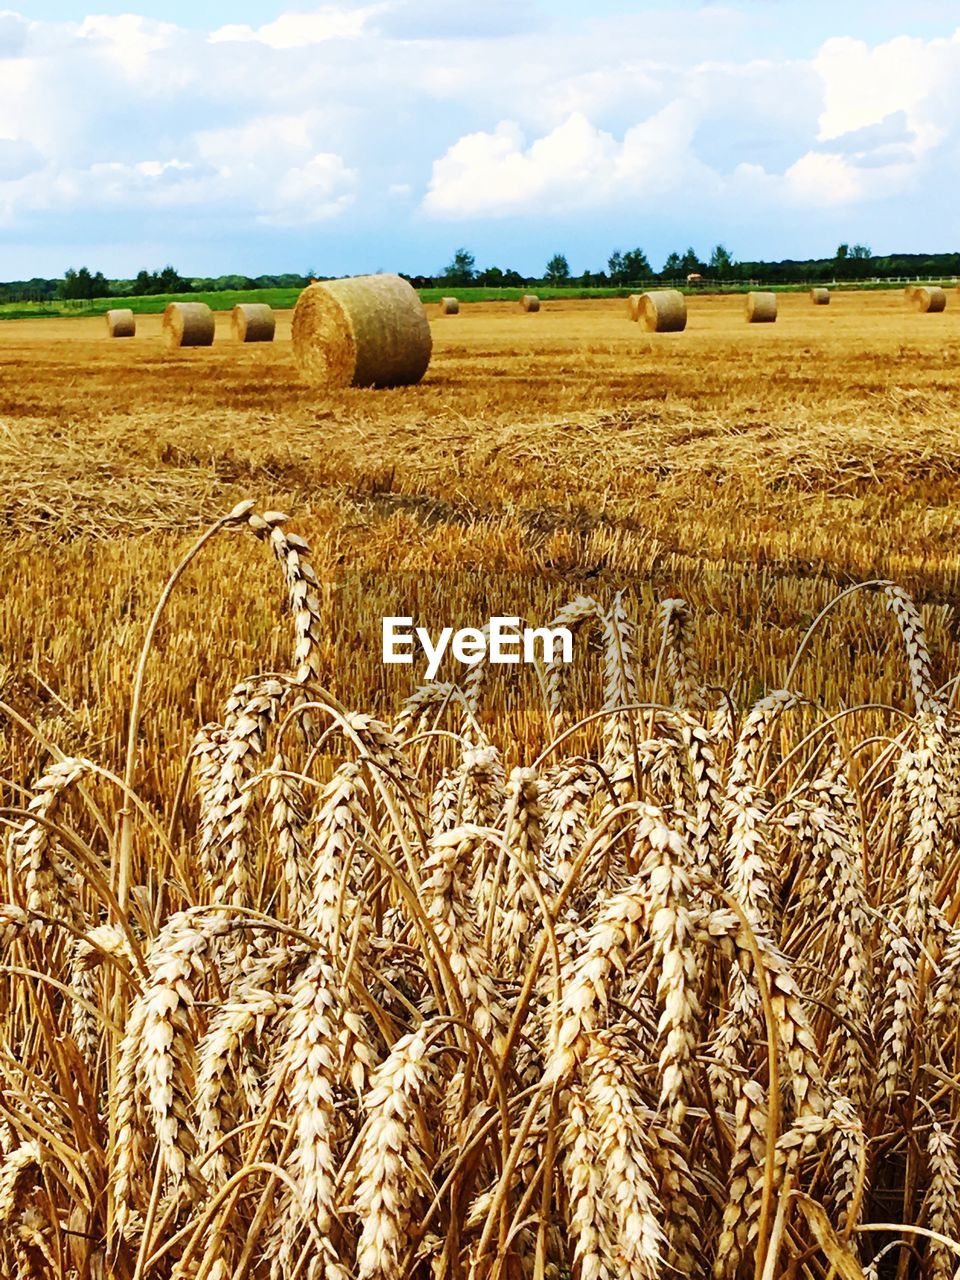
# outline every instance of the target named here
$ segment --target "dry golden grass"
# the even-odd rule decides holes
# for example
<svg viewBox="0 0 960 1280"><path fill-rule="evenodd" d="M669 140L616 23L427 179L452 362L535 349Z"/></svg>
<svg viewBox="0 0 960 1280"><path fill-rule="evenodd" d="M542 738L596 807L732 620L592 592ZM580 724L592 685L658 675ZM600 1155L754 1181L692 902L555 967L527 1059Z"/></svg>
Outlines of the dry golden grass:
<svg viewBox="0 0 960 1280"><path fill-rule="evenodd" d="M740 299L693 299L686 334L639 333L618 303L546 304L534 326L511 306L463 306L457 326L436 324L434 361L422 385L398 391L322 391L296 379L284 315L273 347L166 352L155 317L119 353L93 321L12 324L0 330L2 738L7 859L0 915L0 1259L11 1276L227 1279L446 1276L654 1280L667 1266L700 1277L856 1275L889 1241L878 1219L956 1235L957 1016L960 980L957 727L942 686L959 667L954 615L960 444L955 437L956 319L908 312L899 297L839 295L824 310L785 296L776 327L744 327ZM467 678L463 692L400 710L408 673L380 669L378 619L407 605L426 622L464 625L513 609L540 624L582 591L569 616L594 637L570 676ZM173 567L207 524L251 493L297 522L241 508L185 568L158 623L135 716L130 694L151 611ZM907 584L922 606L890 588L855 592L805 635L822 608L851 582L890 577ZM951 1245L921 1239L916 1250L935 1277L953 1274ZM598 709L601 716L550 748L571 717ZM899 1248L880 1265L905 1280L912 1252ZM132 806L99 766L134 782ZM294 659L283 597L294 605Z"/></svg>
<svg viewBox="0 0 960 1280"><path fill-rule="evenodd" d="M165 352L158 317L140 317L136 343L109 344L98 320L13 322L0 328L0 515L4 528L0 646L26 714L46 717L113 752L120 739L135 647L169 566L194 530L248 494L296 514L323 578L345 569L408 571L465 570L546 574L572 594L584 572L610 586L656 573L659 594L695 593L692 573L709 608L711 678L722 684L740 669L769 684L796 641L796 627L819 607L835 583L890 575L928 601L949 662L954 651L940 607L955 587L960 541L960 441L954 428L960 397L955 375L960 349L958 312L916 316L893 294L838 295L829 309L813 309L804 295L783 297L777 326L743 326L741 299L692 298L686 334L646 335L626 319L621 301L546 303L535 327L510 304L464 305L456 327L434 324L435 358L421 386L390 391L347 390L328 395L297 380L289 339L290 315L280 315L275 346L243 349L229 341L229 315L218 316L218 341L213 350ZM157 741L186 740L180 708L207 719L234 672L277 654L278 634L265 577L254 584L228 547L213 548L189 580L161 637L166 659L149 675ZM850 668L823 673L857 699L873 686L892 697L897 669L853 621ZM355 691L341 660L335 684L349 703L368 705L361 662ZM20 781L36 762L18 736L12 772ZM730 596L730 573L747 575Z"/></svg>

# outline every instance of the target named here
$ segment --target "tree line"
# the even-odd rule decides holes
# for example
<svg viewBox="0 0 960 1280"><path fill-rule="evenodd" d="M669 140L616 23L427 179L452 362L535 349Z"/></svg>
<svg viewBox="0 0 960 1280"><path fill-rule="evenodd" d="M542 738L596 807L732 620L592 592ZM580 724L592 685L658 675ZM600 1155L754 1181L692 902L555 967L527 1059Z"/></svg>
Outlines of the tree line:
<svg viewBox="0 0 960 1280"><path fill-rule="evenodd" d="M0 302L54 302L60 300L87 300L177 294L288 288L302 288L309 284L312 274L286 273L253 277L237 274L214 277L187 278L183 276L171 265L157 271L141 270L135 278L108 280L101 271L92 272L86 267L68 269L63 278L47 278L35 277L29 280L0 283Z"/></svg>
<svg viewBox="0 0 960 1280"><path fill-rule="evenodd" d="M646 253L640 247L625 251L613 250L603 270L572 274L567 256L560 251L550 256L540 277L524 277L514 270L496 267L477 269L474 255L464 248L457 249L449 265L432 277L407 276L416 287L445 286L516 287L535 284L621 287L658 280L682 281L693 275L708 280L745 283L755 279L770 283L804 283L828 279L852 281L887 276L952 276L960 274L960 253L875 255L867 245L842 243L832 257L801 260L787 259L779 261L749 260L737 261L723 244L718 244L704 257L692 247L669 253L659 271L654 269Z"/></svg>
<svg viewBox="0 0 960 1280"><path fill-rule="evenodd" d="M550 256L540 276L524 275L514 269L495 266L478 269L474 255L464 247L456 250L450 263L434 275L404 275L416 288L455 287L518 288L534 285L577 286L588 288L621 287L657 281L682 281L691 275L700 275L704 281L748 282L756 279L773 284L806 283L832 279L848 281L888 276L946 277L960 275L960 253L875 255L866 244L840 244L832 257L800 260L738 260L720 243L703 257L693 247L669 253L658 272L642 249L612 250L603 269L572 274L567 255L559 251ZM39 278L0 284L0 302L76 300L152 295L305 287L318 273L188 278L169 265L158 271L141 270L134 279L112 280L84 266L67 270L63 278Z"/></svg>

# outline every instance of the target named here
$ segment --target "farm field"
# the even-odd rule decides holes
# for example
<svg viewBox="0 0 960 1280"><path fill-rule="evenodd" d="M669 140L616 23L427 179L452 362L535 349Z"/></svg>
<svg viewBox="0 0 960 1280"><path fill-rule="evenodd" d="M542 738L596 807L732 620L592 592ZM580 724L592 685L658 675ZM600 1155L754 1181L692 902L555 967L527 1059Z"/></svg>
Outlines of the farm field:
<svg viewBox="0 0 960 1280"><path fill-rule="evenodd" d="M301 289L290 287L194 291L186 294L115 296L85 300L49 299L43 302L33 301L0 302L0 321L60 318L86 318L104 315L110 308L123 307L144 315L161 314L169 301L202 301L216 311L229 311L234 305L244 302L260 302L279 310L294 307ZM564 302L582 299L603 299L624 298L639 288L671 287L681 282L669 281L662 285L652 282L629 286L548 285L539 283L529 286L499 288L475 285L426 287L418 291L423 302L428 306L435 305L444 296L455 291L461 302L478 303L516 302L522 294L534 288L541 298ZM845 281L836 286L839 291L877 291L900 293L900 287L881 280L865 282ZM738 282L712 286L711 292L740 294L754 286ZM806 292L807 285L770 285L777 292ZM940 282L949 290L956 284L955 279ZM696 296L699 290L683 285L683 290Z"/></svg>
<svg viewBox="0 0 960 1280"><path fill-rule="evenodd" d="M765 616L709 598L715 626L726 613L751 617L757 630L740 660L770 681L819 589L888 574L918 592L935 609L956 584L960 485L960 442L956 430L960 312L915 316L898 295L858 294L815 309L802 296L782 297L776 326L747 326L739 299L695 298L683 335L649 335L625 320L623 301L552 303L534 317L505 304L466 305L459 317L433 318L434 358L424 383L411 389L325 393L298 381L289 340L290 313L280 314L276 344L241 348L229 340L228 316L219 316L215 348L168 354L160 342L160 317L140 317L138 339L107 342L100 320L13 322L0 327L0 514L5 532L1 647L12 669L33 671L115 755L126 688L144 620L167 572L195 531L248 495L288 513L311 543L320 578L344 570L542 573L573 589L583 571L614 587L622 576L698 572L706 583L745 572ZM280 633L269 598L269 571L229 539L209 549L172 606L178 658L150 674L154 705L206 719L229 671L275 655ZM182 748L191 725L163 717L153 727L165 744L173 723ZM60 714L40 685L23 710ZM722 684L732 673L718 653L711 678ZM349 703L352 693L341 662L335 685ZM64 644L80 646L84 663L70 662ZM868 655L857 660L866 681L874 677Z"/></svg>
<svg viewBox="0 0 960 1280"><path fill-rule="evenodd" d="M21 1192L18 1173L0 1180L0 1222L19 1226L0 1247L51 1275L158 1276L299 1276L538 1276L690 1275L859 1276L902 1221L951 1236L960 1174L956 1156L960 770L948 682L960 669L960 306L919 316L897 294L862 291L814 308L805 295L780 295L777 324L747 326L740 297L692 297L686 333L654 335L627 321L624 300L550 300L536 316L505 303L465 304L457 318L430 313L435 354L424 382L408 389L324 392L297 377L285 311L273 345L235 345L221 313L214 348L167 352L157 316L139 316L137 339L108 342L101 317L0 324L0 697L11 907L0 923L11 960L0 986L5 1124L47 1178ZM377 622L404 603L437 625L469 626L514 609L540 624L583 595L570 617L585 655L568 679L490 673L461 706L448 688L397 716L414 680L382 671ZM124 775L135 675L151 613L172 571L210 523L238 510L186 567L155 630L133 733L137 815L85 761ZM286 723L302 686L327 689L312 712L329 732L312 754ZM876 1275L917 1274L907 1245L887 1251ZM933 1239L924 1263L938 1280L952 1273L950 1249ZM81 997L64 1038L54 981ZM856 583L890 579L903 587L858 591L816 620L833 598ZM577 717L606 709L553 754L547 748Z"/></svg>

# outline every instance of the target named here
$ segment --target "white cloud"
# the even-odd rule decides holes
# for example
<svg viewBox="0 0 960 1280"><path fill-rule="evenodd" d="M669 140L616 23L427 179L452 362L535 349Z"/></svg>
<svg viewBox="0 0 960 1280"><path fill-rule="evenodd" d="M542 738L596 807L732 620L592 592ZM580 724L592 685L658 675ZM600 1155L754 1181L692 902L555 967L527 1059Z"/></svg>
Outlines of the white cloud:
<svg viewBox="0 0 960 1280"><path fill-rule="evenodd" d="M855 204L865 196L865 185L863 172L841 155L835 153L810 151L800 158L784 174L787 190L797 203L813 206Z"/></svg>
<svg viewBox="0 0 960 1280"><path fill-rule="evenodd" d="M278 50L301 48L332 40L357 39L363 35L370 18L382 10L385 5L375 5L366 8L354 9L327 6L311 12L286 14L256 29L244 24L227 25L212 32L209 38L211 43L237 42L258 42Z"/></svg>
<svg viewBox="0 0 960 1280"><path fill-rule="evenodd" d="M323 153L314 156L302 166L288 170L282 177L274 190L261 199L262 209L258 220L266 225L285 226L304 226L324 221L341 213L353 203L358 176L356 171L348 169L340 156L333 153Z"/></svg>
<svg viewBox="0 0 960 1280"><path fill-rule="evenodd" d="M13 139L0 138L0 183L14 181L36 171L42 167L42 158L30 144Z"/></svg>
<svg viewBox="0 0 960 1280"><path fill-rule="evenodd" d="M88 42L93 49L111 59L129 79L143 73L154 55L169 47L177 33L176 25L152 21L130 14L118 16L91 16L84 19L77 30L78 38Z"/></svg>
<svg viewBox="0 0 960 1280"><path fill-rule="evenodd" d="M617 147L611 136L594 128L582 115L574 114L555 130L525 148L522 131L514 122L501 122L492 133L479 132L463 137L433 165L433 174L424 204L427 211L436 216L458 218L531 211L543 200L581 203L596 197L598 184L605 184Z"/></svg>
<svg viewBox="0 0 960 1280"><path fill-rule="evenodd" d="M945 121L941 125L936 118L938 103L944 90L955 84L960 73L960 36L960 31L950 39L929 41L900 37L871 48L862 41L839 37L827 41L813 63L823 81L824 108L820 118L820 140L825 141L841 138L845 134L881 122L897 112L903 111L917 135L918 146L926 148L936 145L943 137Z"/></svg>
<svg viewBox="0 0 960 1280"><path fill-rule="evenodd" d="M843 35L787 58L766 33L784 30L774 15L761 25L745 0L699 7L644 4L611 19L498 0L475 22L468 0L334 0L321 6L294 0L291 10L259 26L236 23L207 32L131 14L44 23L0 11L0 222L26 240L55 226L111 244L102 214L125 215L131 226L154 211L173 247L203 227L209 241L240 237L250 228L314 228L320 220L391 258L389 244L434 243L440 223L491 221L490 245L509 219L526 234L545 218L560 219L586 237L609 225L645 239L650 226L680 243L703 234L733 240L744 223L787 228L798 249L805 241L814 207L839 224L856 210L858 235L870 234L869 212L883 209L904 228L900 243L911 244L919 218L952 239L955 158L960 148L960 32L924 40L912 34L870 43ZM920 207L914 194L936 172L939 198Z"/></svg>
<svg viewBox="0 0 960 1280"><path fill-rule="evenodd" d="M708 171L689 151L697 116L686 103L671 104L628 130L621 141L595 126L580 113L572 113L560 126L526 146L522 131L515 122L501 122L493 133L477 133L460 138L435 164L423 208L436 217L457 219L488 215L539 214L601 206L629 195L646 195L649 201L661 201L665 192L707 175Z"/></svg>

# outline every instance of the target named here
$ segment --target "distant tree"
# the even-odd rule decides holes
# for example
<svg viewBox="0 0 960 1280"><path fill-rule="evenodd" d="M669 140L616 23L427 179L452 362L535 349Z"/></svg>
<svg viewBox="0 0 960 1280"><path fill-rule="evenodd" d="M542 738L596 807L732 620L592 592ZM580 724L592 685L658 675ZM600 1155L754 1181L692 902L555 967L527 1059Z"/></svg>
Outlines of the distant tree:
<svg viewBox="0 0 960 1280"><path fill-rule="evenodd" d="M680 260L680 270L681 274L697 273L701 271L703 266L698 257L695 251L692 247L688 247Z"/></svg>
<svg viewBox="0 0 960 1280"><path fill-rule="evenodd" d="M489 267L476 275L475 279L478 284L492 288L502 287L503 283L504 273L499 267Z"/></svg>
<svg viewBox="0 0 960 1280"><path fill-rule="evenodd" d="M522 287L528 283L527 279L515 270L508 268L503 271L502 282L503 286L513 288Z"/></svg>
<svg viewBox="0 0 960 1280"><path fill-rule="evenodd" d="M622 253L618 250L613 253L608 261L608 268L610 283L619 286L639 281L652 275L653 271L645 252L639 248L635 248Z"/></svg>
<svg viewBox="0 0 960 1280"><path fill-rule="evenodd" d="M464 286L469 285L475 279L475 258L469 251L462 247L457 249L450 264L444 270L441 276L443 282L451 285Z"/></svg>
<svg viewBox="0 0 960 1280"><path fill-rule="evenodd" d="M194 291L193 282L181 277L174 267L168 265L159 272L140 271L133 282L131 291L134 296L188 293ZM215 281L208 281L214 287L219 287Z"/></svg>
<svg viewBox="0 0 960 1280"><path fill-rule="evenodd" d="M622 259L623 283L637 282L649 277L653 274L648 258L642 249L635 248L623 254Z"/></svg>
<svg viewBox="0 0 960 1280"><path fill-rule="evenodd" d="M680 254L673 252L666 259L661 275L670 276L678 276L683 270L683 260Z"/></svg>
<svg viewBox="0 0 960 1280"><path fill-rule="evenodd" d="M190 282L181 278L176 270L168 264L158 275L156 293L166 294L192 291L192 286Z"/></svg>
<svg viewBox="0 0 960 1280"><path fill-rule="evenodd" d="M862 244L854 244L849 251L849 256L851 260L867 260L873 257L872 251L869 247Z"/></svg>
<svg viewBox="0 0 960 1280"><path fill-rule="evenodd" d="M837 277L849 277L852 273L851 263L854 256L848 243L841 243L837 248L834 260L834 271ZM857 249L861 246L853 246Z"/></svg>
<svg viewBox="0 0 960 1280"><path fill-rule="evenodd" d="M563 254L558 253L553 255L547 264L544 277L545 281L555 285L561 285L570 279L570 270L568 260Z"/></svg>
<svg viewBox="0 0 960 1280"><path fill-rule="evenodd" d="M65 299L85 300L110 296L109 283L101 272L92 273L85 265L78 270L68 269L58 291L60 296Z"/></svg>
<svg viewBox="0 0 960 1280"><path fill-rule="evenodd" d="M711 271L721 277L728 275L734 265L733 258L723 244L719 244L714 247L708 264Z"/></svg>

